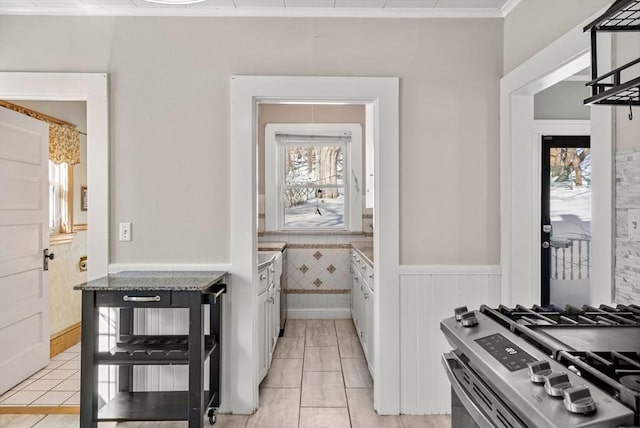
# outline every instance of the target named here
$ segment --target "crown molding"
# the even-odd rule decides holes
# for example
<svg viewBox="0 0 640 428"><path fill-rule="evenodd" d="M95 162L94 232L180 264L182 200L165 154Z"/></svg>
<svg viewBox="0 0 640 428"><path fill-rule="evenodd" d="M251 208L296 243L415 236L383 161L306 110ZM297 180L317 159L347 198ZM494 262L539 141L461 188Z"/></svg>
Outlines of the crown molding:
<svg viewBox="0 0 640 428"><path fill-rule="evenodd" d="M0 15L95 16L129 16L152 17L236 17L240 18L249 17L280 18L396 18L411 19L434 18L504 18L521 0L510 0L502 9L482 8L478 9L470 8L444 8L440 9L398 8L305 8L235 8L191 6L169 7L81 7L74 8L56 7L28 7L4 6L0 11Z"/></svg>

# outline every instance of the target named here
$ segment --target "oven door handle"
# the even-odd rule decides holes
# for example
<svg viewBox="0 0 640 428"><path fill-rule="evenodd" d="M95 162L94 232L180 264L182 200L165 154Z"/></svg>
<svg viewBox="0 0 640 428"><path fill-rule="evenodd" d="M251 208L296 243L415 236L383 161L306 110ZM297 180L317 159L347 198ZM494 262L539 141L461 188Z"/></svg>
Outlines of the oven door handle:
<svg viewBox="0 0 640 428"><path fill-rule="evenodd" d="M479 426L486 427L497 427L485 414L467 394L463 387L460 384L453 372L453 366L459 365L454 356L450 353L446 353L442 355L442 362L453 389L458 398L473 419Z"/></svg>

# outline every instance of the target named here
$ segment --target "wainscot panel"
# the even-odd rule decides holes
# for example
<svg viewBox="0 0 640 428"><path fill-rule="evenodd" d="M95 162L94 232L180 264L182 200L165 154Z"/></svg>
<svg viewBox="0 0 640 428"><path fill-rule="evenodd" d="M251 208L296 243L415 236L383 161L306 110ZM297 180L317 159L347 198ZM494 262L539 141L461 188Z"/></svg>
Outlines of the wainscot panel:
<svg viewBox="0 0 640 428"><path fill-rule="evenodd" d="M450 393L450 385L441 362L442 354L452 349L440 331L440 320L452 316L454 308L465 305L471 310L479 308L482 303L494 306L499 305L501 277L499 266L400 266L400 272L401 384L401 414L442 414L451 412Z"/></svg>

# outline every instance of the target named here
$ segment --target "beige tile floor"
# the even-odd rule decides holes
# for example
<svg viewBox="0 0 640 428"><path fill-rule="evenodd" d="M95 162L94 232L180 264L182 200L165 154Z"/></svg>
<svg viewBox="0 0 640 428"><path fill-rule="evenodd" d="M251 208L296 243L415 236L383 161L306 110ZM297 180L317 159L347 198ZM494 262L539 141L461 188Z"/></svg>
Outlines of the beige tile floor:
<svg viewBox="0 0 640 428"><path fill-rule="evenodd" d="M373 409L373 384L351 320L288 320L284 337L280 338L269 373L262 383L260 389L260 409L252 416L230 415L219 415L215 428L425 428L443 428L452 426L448 415L422 416L379 416ZM79 426L77 415L0 415L0 427L25 428L75 428ZM112 423L99 423L100 428L170 428L187 427L186 422L157 422L149 423L127 422L118 424Z"/></svg>
<svg viewBox="0 0 640 428"><path fill-rule="evenodd" d="M79 405L80 377L80 345L77 344L52 358L46 367L0 396L0 407L66 407Z"/></svg>

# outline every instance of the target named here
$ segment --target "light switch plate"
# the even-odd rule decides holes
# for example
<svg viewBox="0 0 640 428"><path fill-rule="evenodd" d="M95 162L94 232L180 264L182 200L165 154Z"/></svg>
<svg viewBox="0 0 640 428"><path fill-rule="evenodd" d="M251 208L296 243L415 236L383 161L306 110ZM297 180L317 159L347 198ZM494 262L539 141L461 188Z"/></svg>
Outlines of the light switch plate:
<svg viewBox="0 0 640 428"><path fill-rule="evenodd" d="M628 241L640 241L640 209L628 209Z"/></svg>
<svg viewBox="0 0 640 428"><path fill-rule="evenodd" d="M122 241L131 241L131 229L132 223L130 222L121 222L119 225L119 240Z"/></svg>

